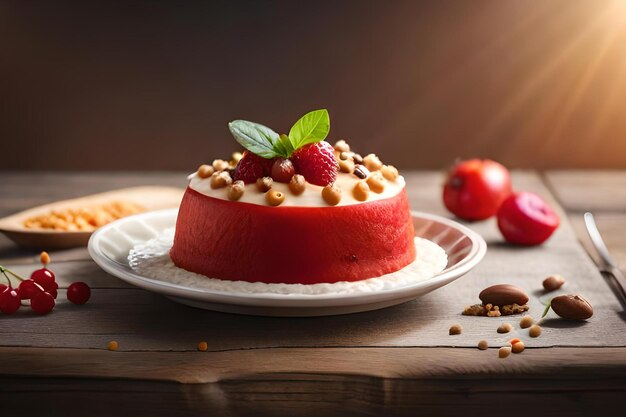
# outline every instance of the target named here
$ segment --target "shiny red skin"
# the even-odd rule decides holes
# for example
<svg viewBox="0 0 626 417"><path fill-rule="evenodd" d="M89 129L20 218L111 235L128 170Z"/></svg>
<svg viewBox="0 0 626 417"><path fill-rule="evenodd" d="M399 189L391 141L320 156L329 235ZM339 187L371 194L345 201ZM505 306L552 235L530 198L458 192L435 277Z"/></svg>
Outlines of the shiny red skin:
<svg viewBox="0 0 626 417"><path fill-rule="evenodd" d="M538 245L546 241L560 225L560 218L544 200L536 194L528 192L520 192L512 195L504 201L499 210L497 216L498 227L505 239L509 242L522 245Z"/></svg>
<svg viewBox="0 0 626 417"><path fill-rule="evenodd" d="M31 309L36 313L40 315L47 314L52 311L55 306L55 300L53 296L47 292L40 292L35 294L31 300Z"/></svg>
<svg viewBox="0 0 626 417"><path fill-rule="evenodd" d="M274 161L274 159L266 159L248 151L244 151L242 158L238 163L233 174L233 179L242 181L246 184L254 183L259 178L270 175Z"/></svg>
<svg viewBox="0 0 626 417"><path fill-rule="evenodd" d="M363 280L399 270L415 259L414 231L405 191L392 198L347 206L327 207L273 207L223 200L205 196L188 187L179 211L174 242L170 255L176 265L187 270L215 278L253 282L313 284Z"/></svg>
<svg viewBox="0 0 626 417"><path fill-rule="evenodd" d="M36 294L39 292L43 292L45 290L32 279L28 279L21 282L18 287L17 291L19 296L21 300L28 300L32 298Z"/></svg>
<svg viewBox="0 0 626 417"><path fill-rule="evenodd" d="M295 169L292 162L288 159L282 158L276 158L272 166L271 172L271 176L274 181L284 183L288 183L291 179L295 173Z"/></svg>
<svg viewBox="0 0 626 417"><path fill-rule="evenodd" d="M296 150L291 156L291 160L297 173L303 175L308 183L322 186L326 186L335 182L338 172L338 162L335 156L333 146L325 141L315 143L306 145Z"/></svg>
<svg viewBox="0 0 626 417"><path fill-rule="evenodd" d="M53 272L46 268L41 268L32 272L32 273L30 278L45 289L46 289L54 284L56 284L55 280L55 276Z"/></svg>
<svg viewBox="0 0 626 417"><path fill-rule="evenodd" d="M444 186L443 195L444 203L448 210L460 218L467 220L484 220L496 214L501 204L512 192L512 186L509 172L504 166L494 161L488 160L473 159L457 163L449 173Z"/></svg>
<svg viewBox="0 0 626 417"><path fill-rule="evenodd" d="M21 300L16 290L10 287L6 287L0 294L0 311L5 314L11 314L18 310L21 305Z"/></svg>
<svg viewBox="0 0 626 417"><path fill-rule="evenodd" d="M90 288L86 283L82 282L74 282L68 287L67 292L67 299L74 304L81 305L86 303L90 298L91 292Z"/></svg>

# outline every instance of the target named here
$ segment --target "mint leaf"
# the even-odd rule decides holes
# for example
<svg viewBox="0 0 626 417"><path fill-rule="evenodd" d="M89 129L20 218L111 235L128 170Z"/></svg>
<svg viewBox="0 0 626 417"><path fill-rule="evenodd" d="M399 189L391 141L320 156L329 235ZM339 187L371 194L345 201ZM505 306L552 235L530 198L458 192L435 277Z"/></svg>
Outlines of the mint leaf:
<svg viewBox="0 0 626 417"><path fill-rule="evenodd" d="M301 117L291 128L288 136L294 151L307 144L319 142L325 139L329 132L330 128L330 120L328 112L326 109L322 109L310 112Z"/></svg>
<svg viewBox="0 0 626 417"><path fill-rule="evenodd" d="M279 142L282 144L284 148L286 153L284 156L287 157L291 156L291 155L295 149L294 148L288 136L284 134L282 134L281 133Z"/></svg>
<svg viewBox="0 0 626 417"><path fill-rule="evenodd" d="M243 120L236 120L229 123L229 130L240 145L251 152L264 158L272 158L278 156L282 156L282 152L277 152L276 145L280 140L279 135L271 129L263 125Z"/></svg>

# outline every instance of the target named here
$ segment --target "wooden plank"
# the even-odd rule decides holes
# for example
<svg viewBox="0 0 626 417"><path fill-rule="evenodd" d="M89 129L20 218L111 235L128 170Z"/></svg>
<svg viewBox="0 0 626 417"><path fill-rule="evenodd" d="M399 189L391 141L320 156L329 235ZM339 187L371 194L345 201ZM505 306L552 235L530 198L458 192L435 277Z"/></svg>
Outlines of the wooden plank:
<svg viewBox="0 0 626 417"><path fill-rule="evenodd" d="M616 213L595 212L594 216L601 234L609 250L612 257L622 271L626 271L626 213L622 214ZM596 252L588 236L582 215L577 213L570 215L570 220L577 235L588 253L595 259L597 259Z"/></svg>
<svg viewBox="0 0 626 417"><path fill-rule="evenodd" d="M545 177L551 189L559 201L568 212L580 212L589 211L626 213L626 171L622 171L576 170L574 171L549 171L545 173Z"/></svg>
<svg viewBox="0 0 626 417"><path fill-rule="evenodd" d="M582 214L586 211L592 211L602 235L612 256L622 271L626 271L626 171L550 171L545 174L546 181L563 207L567 210L571 222L576 234L588 253L597 260L596 252L592 245L585 228Z"/></svg>
<svg viewBox="0 0 626 417"><path fill-rule="evenodd" d="M87 416L93 417L117 415L162 417L193 416L238 416L242 415L269 416L287 415L292 416L403 416L430 415L458 417L460 412L466 415L480 415L487 410L509 409L514 405L526 403L534 415L555 415L582 416L602 414L613 415L615 410L626 408L626 398L623 379L599 381L586 379L591 386L583 386L576 380L565 378L546 381L517 379L508 384L504 380L486 378L461 380L407 379L381 379L354 375L285 374L281 375L264 375L253 378L227 380L211 384L183 384L156 381L41 378L22 378L0 379L0 399L5 413L14 410L24 416L41 415L54 417Z"/></svg>
<svg viewBox="0 0 626 417"><path fill-rule="evenodd" d="M515 335L524 338L529 348L545 346L626 346L626 332L619 314L624 311L576 240L573 231L567 221L546 245L538 248L517 248L504 244L493 221L466 224L483 235L490 245L487 257L475 271L454 283L418 300L396 307L374 312L326 318L272 318L240 316L198 310L176 304L154 294L116 284L116 279L98 271L94 264L84 261L80 251L52 253L54 259L66 259L56 265L63 286L77 278L88 281L96 288L89 304L81 307L68 305L61 290L58 305L53 314L39 318L25 311L0 322L0 345L12 347L72 348L74 352L103 349L110 339L118 340L123 354L135 352L192 352L199 340L208 340L212 352L272 349L273 355L295 369L302 366L303 356L283 356L283 350L305 347L315 351L331 348L360 349L383 348L387 356L394 356L398 349L426 346L474 347L479 339L486 339L496 347ZM500 282L510 282L525 288L531 295L531 314L537 317L543 309L544 296L539 290L542 278L551 273L561 273L568 278L567 292L581 292L596 306L594 318L585 325L574 325L551 319L544 322L544 334L539 339L531 339L517 326L512 334L500 335L494 331L500 323L507 321L516 324L516 318L481 318L460 316L463 306L476 302L479 289ZM413 209L448 215L440 201L442 173L425 172L407 174L409 196ZM517 188L536 191L556 204L538 176L527 172L515 172L514 179ZM35 254L27 253L8 265L26 273L36 260ZM446 333L452 323L461 323L465 329L462 335L453 337ZM24 355L54 355L59 349L31 350L25 348ZM598 360L599 369L603 366L599 355L593 355L584 360ZM25 373L31 366L31 359L23 359ZM563 364L556 356L549 356L555 366ZM137 372L129 362L124 368L130 373ZM475 361L474 357L463 357L458 361ZM175 369L166 366L162 371L175 373ZM96 174L89 181L98 182L100 177ZM506 372L500 368L493 368L493 373ZM116 177L126 187L123 177ZM384 368L387 362L378 364Z"/></svg>
<svg viewBox="0 0 626 417"><path fill-rule="evenodd" d="M317 375L330 377L354 375L382 379L467 380L488 378L493 381L508 379L542 381L570 379L588 387L597 382L600 387L614 380L620 380L622 389L626 389L626 348L579 348L527 349L521 354L515 354L505 359L499 359L495 347L482 352L476 348L358 348L350 347L332 348L275 348L201 352L111 352L104 349L82 349L4 348L0 349L3 359L0 363L0 375L52 377L93 378L105 379L124 378L143 380L173 381L184 383L215 383L223 381L260 378L282 380L287 375Z"/></svg>

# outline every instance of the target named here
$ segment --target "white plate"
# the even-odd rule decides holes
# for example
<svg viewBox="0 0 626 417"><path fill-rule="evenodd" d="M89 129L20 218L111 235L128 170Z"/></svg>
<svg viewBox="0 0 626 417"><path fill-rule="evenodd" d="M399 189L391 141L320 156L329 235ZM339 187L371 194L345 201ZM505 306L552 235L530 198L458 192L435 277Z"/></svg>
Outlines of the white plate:
<svg viewBox="0 0 626 417"><path fill-rule="evenodd" d="M485 255L487 246L483 238L475 232L451 220L431 214L412 212L416 236L431 240L443 248L448 256L448 265L445 270L429 279L397 288L359 294L319 294L315 295L293 294L251 294L216 291L180 285L149 278L138 274L128 264L128 253L136 244L145 242L161 234L164 230L175 226L177 210L173 209L139 214L118 220L99 229L90 238L88 246L89 252L94 261L107 272L131 284L166 296L177 302L200 308L231 313L276 316L317 316L343 314L373 310L407 302L452 282L474 268Z"/></svg>

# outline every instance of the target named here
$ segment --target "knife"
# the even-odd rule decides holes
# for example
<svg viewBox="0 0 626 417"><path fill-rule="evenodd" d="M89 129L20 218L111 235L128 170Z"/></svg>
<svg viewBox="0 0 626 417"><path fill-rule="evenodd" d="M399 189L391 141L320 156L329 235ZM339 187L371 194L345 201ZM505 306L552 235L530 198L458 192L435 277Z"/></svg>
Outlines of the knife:
<svg viewBox="0 0 626 417"><path fill-rule="evenodd" d="M613 260L610 255L605 243L600 233L592 213L586 212L584 215L585 226L592 243L599 257L598 268L602 273L612 276L614 281L621 290L623 296L626 300L626 278L615 262Z"/></svg>

